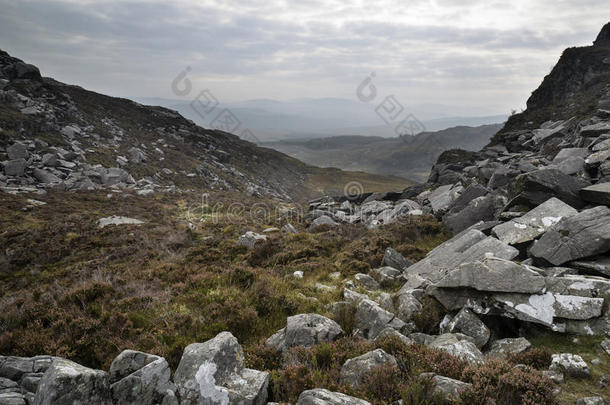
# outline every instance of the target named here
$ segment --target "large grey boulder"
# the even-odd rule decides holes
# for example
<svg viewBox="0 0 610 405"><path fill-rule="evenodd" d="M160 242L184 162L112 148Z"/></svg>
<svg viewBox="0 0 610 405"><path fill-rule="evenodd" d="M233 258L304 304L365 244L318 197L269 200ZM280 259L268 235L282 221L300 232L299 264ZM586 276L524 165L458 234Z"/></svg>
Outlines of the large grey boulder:
<svg viewBox="0 0 610 405"><path fill-rule="evenodd" d="M296 404L297 405L371 405L370 402L344 394L336 392L332 392L325 389L316 388L318 389L307 390L301 393Z"/></svg>
<svg viewBox="0 0 610 405"><path fill-rule="evenodd" d="M170 381L171 371L167 362L164 358L159 358L147 364L111 385L112 395L115 405L142 405L159 404L163 402L166 397L173 395L176 386Z"/></svg>
<svg viewBox="0 0 610 405"><path fill-rule="evenodd" d="M570 262L570 266L587 272L591 272L595 274L599 274L605 277L610 278L610 257L606 256L598 256Z"/></svg>
<svg viewBox="0 0 610 405"><path fill-rule="evenodd" d="M326 215L323 215L313 220L309 228L311 230L315 229L323 225L334 227L339 225L337 222L330 217Z"/></svg>
<svg viewBox="0 0 610 405"><path fill-rule="evenodd" d="M527 242L536 238L562 219L576 215L578 211L556 198L552 197L537 207L520 217L496 226L492 230L495 236L502 241L512 245Z"/></svg>
<svg viewBox="0 0 610 405"><path fill-rule="evenodd" d="M501 259L494 257L488 257L481 260L463 264L450 272L436 284L437 287L450 288L471 288L480 291L534 293L541 292L545 287L545 278L525 265L520 265L511 261Z"/></svg>
<svg viewBox="0 0 610 405"><path fill-rule="evenodd" d="M133 350L123 350L113 361L110 366L109 373L109 379L111 383L113 383L139 370L149 364L157 360L161 359L161 357L146 353Z"/></svg>
<svg viewBox="0 0 610 405"><path fill-rule="evenodd" d="M453 185L447 185L441 186L434 190L428 195L428 199L432 208L433 214L441 214L447 210L450 206L459 196L463 190L462 186L458 184Z"/></svg>
<svg viewBox="0 0 610 405"><path fill-rule="evenodd" d="M448 400L457 400L462 392L472 386L472 384L464 382L447 377L436 375L433 373L423 373L418 377L421 379L430 379L433 387L433 394L441 396Z"/></svg>
<svg viewBox="0 0 610 405"><path fill-rule="evenodd" d="M322 342L331 342L343 336L344 332L338 324L334 321L321 315L310 313L312 314L301 314L288 317L286 327L280 330L266 340L266 345L281 351L297 346L310 347Z"/></svg>
<svg viewBox="0 0 610 405"><path fill-rule="evenodd" d="M513 247L493 237L489 237L479 230L474 229L470 229L459 234L430 251L425 258L414 264L407 269L408 279L417 276L432 282L437 282L446 275L449 271L454 269L462 263L470 262L482 259L490 254L498 258L510 260L518 256L519 251Z"/></svg>
<svg viewBox="0 0 610 405"><path fill-rule="evenodd" d="M346 361L341 368L340 376L340 380L343 385L349 386L356 390L357 390L374 369L381 366L389 366L398 369L398 365L395 358L381 349L377 349Z"/></svg>
<svg viewBox="0 0 610 405"><path fill-rule="evenodd" d="M416 290L401 290L396 295L397 315L402 321L406 322L410 322L416 314L419 314L422 310L423 306L419 300L416 296Z"/></svg>
<svg viewBox="0 0 610 405"><path fill-rule="evenodd" d="M194 343L186 347L174 376L174 381L180 395L182 405L197 405L201 403L219 404L260 405L265 404L267 400L267 390L269 379L269 373L246 369L244 365L244 353L236 338L230 332L222 332L214 338L204 343Z"/></svg>
<svg viewBox="0 0 610 405"><path fill-rule="evenodd" d="M606 402L603 397L599 396L593 396L591 397L587 397L581 398L576 401L576 405L606 405Z"/></svg>
<svg viewBox="0 0 610 405"><path fill-rule="evenodd" d="M526 339L522 337L517 338L508 338L497 340L492 343L488 353L489 356L503 359L509 354L519 354L525 352L531 348L531 343Z"/></svg>
<svg viewBox="0 0 610 405"><path fill-rule="evenodd" d="M497 197L494 195L489 195L476 198L472 200L460 211L448 213L443 218L443 222L454 234L460 232L474 224L480 221L489 221L494 219Z"/></svg>
<svg viewBox="0 0 610 405"><path fill-rule="evenodd" d="M563 353L559 354L553 354L551 363L550 370L562 372L570 376L580 378L588 378L591 376L589 368L586 362L582 358L581 356L569 353Z"/></svg>
<svg viewBox="0 0 610 405"><path fill-rule="evenodd" d="M136 147L133 147L128 150L129 156L129 161L132 163L141 163L145 161L146 159L146 155L141 149Z"/></svg>
<svg viewBox="0 0 610 405"><path fill-rule="evenodd" d="M0 392L0 405L27 405L25 396L21 393L16 391L15 392L10 391L6 392Z"/></svg>
<svg viewBox="0 0 610 405"><path fill-rule="evenodd" d="M17 159L15 160L10 160L4 163L4 171L6 176L17 177L23 177L25 173L25 169L27 168L28 164L26 160L22 159Z"/></svg>
<svg viewBox="0 0 610 405"><path fill-rule="evenodd" d="M29 155L27 148L24 144L19 142L15 142L13 145L9 146L6 150L8 157L9 160L26 159L28 159Z"/></svg>
<svg viewBox="0 0 610 405"><path fill-rule="evenodd" d="M263 235L250 231L249 231L239 237L237 243L238 246L244 246L249 249L253 249L257 243L267 241L267 236Z"/></svg>
<svg viewBox="0 0 610 405"><path fill-rule="evenodd" d="M386 266L394 268L403 271L407 269L408 267L412 265L412 262L406 259L404 256L394 249L389 247L385 251L382 263L382 266Z"/></svg>
<svg viewBox="0 0 610 405"><path fill-rule="evenodd" d="M489 329L472 311L467 308L463 308L449 323L445 329L446 333L460 333L472 337L476 346L480 349L487 343L490 337L491 333Z"/></svg>
<svg viewBox="0 0 610 405"><path fill-rule="evenodd" d="M584 204L579 195L580 190L590 185L587 181L567 175L557 169L541 169L518 176L511 185L511 196L515 196L510 204L516 204L525 205L533 208L541 204L546 201L551 197L555 197L559 199L572 207L581 208Z"/></svg>
<svg viewBox="0 0 610 405"><path fill-rule="evenodd" d="M530 249L530 255L536 258L541 258L557 266L567 262L604 253L610 249L610 208L603 206L599 206L581 212L573 216L561 220L541 237Z"/></svg>
<svg viewBox="0 0 610 405"><path fill-rule="evenodd" d="M430 347L442 350L447 352L455 357L471 362L479 363L483 361L484 358L481 352L474 343L471 338L461 334L456 334L446 333L448 334L443 334L435 338L429 345Z"/></svg>
<svg viewBox="0 0 610 405"><path fill-rule="evenodd" d="M100 180L102 184L107 186L116 185L120 183L134 184L136 182L133 178L129 173L122 169L118 168L108 168L101 173Z"/></svg>
<svg viewBox="0 0 610 405"><path fill-rule="evenodd" d="M356 283L361 286L365 289L369 291L375 291L380 289L380 286L378 282L370 276L366 274L360 273L356 273L354 277Z"/></svg>
<svg viewBox="0 0 610 405"><path fill-rule="evenodd" d="M46 184L54 183L58 183L62 180L54 174L46 170L36 168L32 170L32 175L40 182Z"/></svg>
<svg viewBox="0 0 610 405"><path fill-rule="evenodd" d="M34 400L34 405L58 405L89 404L112 405L111 392L107 373L103 371L91 369L65 359L56 359L45 373L40 382Z"/></svg>
<svg viewBox="0 0 610 405"><path fill-rule="evenodd" d="M373 339L379 335L384 329L389 327L398 331L400 331L405 327L405 323L394 315L394 314L382 308L374 301L367 299L363 299L358 304L356 308L355 319L354 325L362 336L368 339Z"/></svg>

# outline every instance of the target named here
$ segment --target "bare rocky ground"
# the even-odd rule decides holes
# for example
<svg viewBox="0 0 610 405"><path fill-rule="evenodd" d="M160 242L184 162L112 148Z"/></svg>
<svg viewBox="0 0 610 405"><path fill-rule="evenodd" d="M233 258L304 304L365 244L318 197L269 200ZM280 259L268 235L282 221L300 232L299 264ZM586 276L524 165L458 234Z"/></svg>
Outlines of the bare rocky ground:
<svg viewBox="0 0 610 405"><path fill-rule="evenodd" d="M36 189L14 190L30 180L18 169L30 170L28 146L8 141L7 190L26 193L2 194L2 286L0 352L0 404L67 404L87 402L105 404L264 404L274 402L305 404L466 404L604 404L608 400L610 365L610 208L610 173L605 166L610 156L610 23L591 47L569 49L530 100L527 111L513 118L480 153L455 150L442 153L426 184L395 192L319 198L304 208L281 201L281 190L270 187L258 197L230 192L212 193L203 204L195 193L140 193L138 187L83 191L47 190L39 196ZM62 182L69 190L71 172ZM239 209L230 207L238 199Z"/></svg>

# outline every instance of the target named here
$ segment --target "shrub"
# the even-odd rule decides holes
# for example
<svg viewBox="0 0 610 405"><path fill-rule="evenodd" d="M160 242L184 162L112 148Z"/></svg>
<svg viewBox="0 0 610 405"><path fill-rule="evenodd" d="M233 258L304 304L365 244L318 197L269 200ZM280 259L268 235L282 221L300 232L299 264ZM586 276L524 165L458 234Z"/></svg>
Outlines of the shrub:
<svg viewBox="0 0 610 405"><path fill-rule="evenodd" d="M508 362L496 359L492 359L482 364L473 364L465 369L462 377L463 381L469 382L473 385L463 392L460 398L464 403L484 404L489 403L494 403L498 405L545 404L555 404L552 392L553 383L539 371L529 367L521 368L516 368Z"/></svg>
<svg viewBox="0 0 610 405"><path fill-rule="evenodd" d="M300 393L306 390L314 388L309 368L302 364L298 364L288 366L282 369L272 371L270 378L270 383L271 401L296 403Z"/></svg>
<svg viewBox="0 0 610 405"><path fill-rule="evenodd" d="M552 353L547 347L540 348L534 348L522 353L516 354L508 353L506 360L514 364L523 364L528 366L539 370L546 369L550 366L552 359Z"/></svg>
<svg viewBox="0 0 610 405"><path fill-rule="evenodd" d="M515 405L519 404L530 405L534 405L555 404L556 403L552 390L553 384L550 379L542 375L539 371L527 367L525 368L514 368L509 372L500 377L497 388L497 405Z"/></svg>
<svg viewBox="0 0 610 405"><path fill-rule="evenodd" d="M419 330L427 334L437 334L439 331L439 325L446 313L446 311L442 305L438 301L432 297L426 296L421 301L423 309L413 316L413 321Z"/></svg>
<svg viewBox="0 0 610 405"><path fill-rule="evenodd" d="M265 370L269 371L281 368L281 362L282 360L281 353L274 348L266 346L263 341L249 347L245 352L245 361L248 368L259 370Z"/></svg>
<svg viewBox="0 0 610 405"><path fill-rule="evenodd" d="M358 397L370 398L375 400L375 402L390 403L399 399L402 386L404 386L405 380L400 372L393 365L381 365L373 369L364 379L360 385L358 392Z"/></svg>

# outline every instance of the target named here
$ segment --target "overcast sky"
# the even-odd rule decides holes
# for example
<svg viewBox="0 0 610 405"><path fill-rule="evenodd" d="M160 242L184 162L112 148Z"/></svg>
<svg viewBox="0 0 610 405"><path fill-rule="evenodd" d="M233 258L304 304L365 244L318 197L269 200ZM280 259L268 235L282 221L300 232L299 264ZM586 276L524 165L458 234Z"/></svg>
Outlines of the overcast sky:
<svg viewBox="0 0 610 405"><path fill-rule="evenodd" d="M258 98L287 99L310 97L334 97L354 99L356 87L371 71L376 73L375 84L381 94L393 94L406 105L432 103L468 107L473 114L505 113L523 106L527 98L553 66L565 47L590 44L610 15L610 2L606 0L379 0L126 0L30 0L0 0L0 48L39 67L44 75L106 94L129 97L174 97L170 86L174 77L188 65L192 68L189 77L196 89L211 89L221 102Z"/></svg>

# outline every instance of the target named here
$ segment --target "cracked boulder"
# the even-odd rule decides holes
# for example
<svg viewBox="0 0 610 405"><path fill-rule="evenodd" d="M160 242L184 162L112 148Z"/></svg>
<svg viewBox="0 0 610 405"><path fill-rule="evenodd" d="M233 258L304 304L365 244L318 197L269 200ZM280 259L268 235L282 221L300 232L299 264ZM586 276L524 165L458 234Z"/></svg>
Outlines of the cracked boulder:
<svg viewBox="0 0 610 405"><path fill-rule="evenodd" d="M398 365L395 358L381 349L377 349L348 360L342 366L340 374L340 380L343 385L349 386L356 390L358 390L361 385L374 369L381 366L387 366L396 368L398 371Z"/></svg>
<svg viewBox="0 0 610 405"><path fill-rule="evenodd" d="M359 330L359 333L367 339L374 339L387 327L400 331L405 327L405 323L394 315L394 314L382 308L374 301L367 299L363 299L358 304L356 308L354 327Z"/></svg>
<svg viewBox="0 0 610 405"><path fill-rule="evenodd" d="M370 402L341 393L329 391L325 389L315 388L317 389L308 390L301 393L296 404L297 405L371 405Z"/></svg>
<svg viewBox="0 0 610 405"><path fill-rule="evenodd" d="M470 337L473 338L475 345L480 349L487 343L490 337L491 333L489 329L472 311L467 308L463 308L448 324L443 330L449 333L461 333Z"/></svg>
<svg viewBox="0 0 610 405"><path fill-rule="evenodd" d="M267 403L267 391L269 379L268 373L245 368L243 351L236 338L230 332L222 332L214 338L204 343L193 343L186 347L174 376L174 380L181 399L181 405L197 405L201 403L221 403L233 405L262 405Z"/></svg>
<svg viewBox="0 0 610 405"><path fill-rule="evenodd" d="M288 317L286 327L280 330L266 340L265 344L270 347L274 347L277 351L283 351L290 348L299 346L310 347L322 342L331 342L343 336L344 332L338 324L334 321L321 315L315 314L300 314L294 316Z"/></svg>
<svg viewBox="0 0 610 405"><path fill-rule="evenodd" d="M500 240L511 245L527 242L533 240L546 231L562 219L576 215L578 211L560 200L553 197L543 203L522 216L496 226L492 230L493 234Z"/></svg>
<svg viewBox="0 0 610 405"><path fill-rule="evenodd" d="M105 405L112 405L111 392L107 373L100 370L94 370L65 359L55 359L40 381L34 400L34 405L64 405L86 403Z"/></svg>
<svg viewBox="0 0 610 405"><path fill-rule="evenodd" d="M581 212L571 217L562 219L541 237L530 249L530 255L536 258L543 259L552 264L558 266L571 261L602 254L610 249L610 208L603 206L599 206Z"/></svg>

